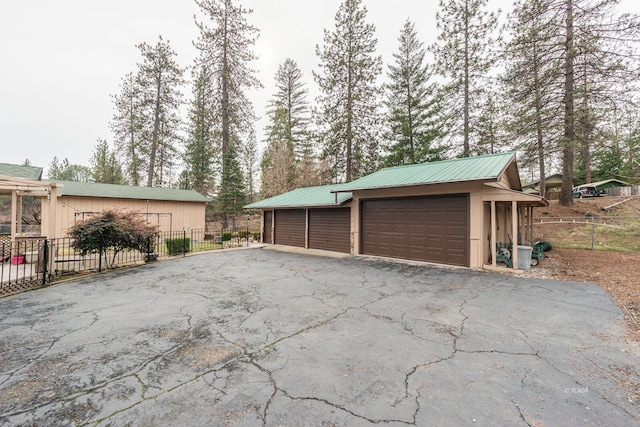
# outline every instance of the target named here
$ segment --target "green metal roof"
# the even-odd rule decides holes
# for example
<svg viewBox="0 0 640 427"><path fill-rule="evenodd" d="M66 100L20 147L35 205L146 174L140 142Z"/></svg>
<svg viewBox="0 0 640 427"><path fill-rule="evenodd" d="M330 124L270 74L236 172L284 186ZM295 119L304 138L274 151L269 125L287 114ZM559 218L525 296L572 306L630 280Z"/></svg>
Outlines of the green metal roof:
<svg viewBox="0 0 640 427"><path fill-rule="evenodd" d="M208 199L197 192L192 190L186 190L165 188L143 187L110 184L51 180L64 186L58 189L58 195L69 196L115 198L153 200L175 201L190 202L208 202Z"/></svg>
<svg viewBox="0 0 640 427"><path fill-rule="evenodd" d="M10 164L4 163L0 163L0 175L5 175L10 176L16 178L22 178L34 180L40 180L42 176L43 169L40 167L27 166Z"/></svg>
<svg viewBox="0 0 640 427"><path fill-rule="evenodd" d="M299 188L286 193L256 202L244 207L248 209L290 208L316 207L334 207L339 206L349 201L352 197L351 193L345 192L338 194L331 194L346 184L334 184L330 185L302 188Z"/></svg>
<svg viewBox="0 0 640 427"><path fill-rule="evenodd" d="M457 182L475 180L486 180L497 179L515 159L515 153L507 153L456 159L403 166L386 168L346 184L340 188L332 191L337 192L408 186L430 184Z"/></svg>

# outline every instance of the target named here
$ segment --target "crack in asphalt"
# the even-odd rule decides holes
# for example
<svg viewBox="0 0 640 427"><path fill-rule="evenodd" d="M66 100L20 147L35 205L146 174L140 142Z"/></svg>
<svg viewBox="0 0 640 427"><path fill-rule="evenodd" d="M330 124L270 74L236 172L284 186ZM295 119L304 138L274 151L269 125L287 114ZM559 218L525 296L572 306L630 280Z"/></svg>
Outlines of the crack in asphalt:
<svg viewBox="0 0 640 427"><path fill-rule="evenodd" d="M612 372L598 365L590 356L583 352L578 349L576 351L593 364L594 368L606 374L618 385L619 380ZM640 422L640 418L638 416L622 406L612 401L605 395L604 395L598 391L595 392L605 401L623 411L632 417L636 421ZM583 386L580 384L581 388Z"/></svg>
<svg viewBox="0 0 640 427"><path fill-rule="evenodd" d="M224 322L209 325L210 332L235 349L233 356L217 366L198 372L168 388L160 388L147 384L143 378L144 370L156 361L167 358L187 347L202 340L197 334L198 325L194 325L194 314L188 308L207 301L221 301L221 297L212 297L197 292L177 291L180 293L200 297L203 301L185 305L180 308L180 314L187 323L189 336L166 350L147 358L128 372L94 386L72 392L56 399L63 402L71 402L119 382L133 377L141 389L135 393L137 401L100 419L87 422L81 425L98 425L147 401L168 395L181 388L196 381L201 380L222 395L227 395L227 383L219 387L215 383L230 376L222 374L239 365L252 366L265 375L268 381L260 376L260 382L268 382L272 388L265 401L261 400L261 421L263 426L268 425L268 417L275 400L281 396L294 401L312 401L327 405L352 417L375 424L396 423L415 426L421 410L420 402L425 386L416 382L421 380L417 374L431 366L452 360L458 353L473 354L500 354L535 357L545 362L557 372L569 378L577 384L581 385L577 380L557 367L547 358L540 354L539 344L523 331L511 326L507 327L523 336L523 342L532 350L516 352L495 349L483 350L463 350L459 348L468 333L466 327L473 324L469 312L477 306L467 310L470 302L479 297L479 293L469 291L469 286L463 285L457 288L471 293L457 306L460 319L450 325L425 318L412 318L414 322L425 322L441 327L435 332L446 334L446 338L436 342L445 345L444 350L451 354L428 362L414 365L404 372L404 396L399 392L395 402L390 406L397 408L406 401L407 410L399 414L398 419L383 419L371 418L359 413L347 404L320 397L308 396L294 396L290 390L285 390L278 382L278 372L287 369L289 360L277 368L268 369L261 364L259 356L276 352L279 344L335 321L341 317L359 310L374 318L395 324L412 336L426 342L434 341L421 336L412 326L408 319L410 312L402 312L399 319L376 313L370 306L393 296L412 295L415 291L413 285L399 283L395 292L386 293L379 289L388 285L383 274L372 282L364 270L359 283L359 287L375 293L367 296L379 296L361 304L344 307L336 313L278 338L273 336L279 332L273 325L265 323L262 332L266 332L265 339L257 349L250 350L251 345L239 343L227 337ZM249 314L240 321L240 327L257 313L267 309L278 309L277 304L262 303L259 286L248 287L242 283L229 280L231 285L243 286L243 293L250 301L234 306L238 310L243 309ZM338 309L331 300L351 297L332 290L332 286L321 284L322 288L315 290L308 295L299 295L286 299L311 298L324 306ZM50 352L57 342L74 333L92 327L99 319L98 312L109 308L92 311L94 318L90 325L70 331L54 339L46 350L35 359L15 370L1 382L0 386ZM320 271L300 271L282 264L282 268L290 270L296 278L314 283L314 276ZM529 426L538 427L539 423L521 410L518 403L512 401L524 423ZM50 404L56 400L50 400L42 404L9 414L0 415L4 417L19 415ZM600 398L621 410L634 419L639 419L625 408L598 393ZM607 373L615 380L612 373L600 367L587 354L579 353L590 360L595 367ZM509 278L493 282L488 287L504 287ZM521 378L522 387L531 387L525 383L527 375ZM164 291L153 300L155 301L167 295ZM567 302L551 298L540 296L558 303ZM400 273L404 274L404 269L395 269Z"/></svg>
<svg viewBox="0 0 640 427"><path fill-rule="evenodd" d="M515 406L518 412L520 417L528 427L542 427L542 424L539 423L530 416L524 413L521 409L518 403L517 403L513 401L512 402Z"/></svg>
<svg viewBox="0 0 640 427"><path fill-rule="evenodd" d="M96 311L81 312L80 314L86 314L90 313L93 314L94 318L89 325L74 329L53 339L47 348L40 354L31 359L23 365L13 370L6 373L7 377L2 381L0 383L0 387L6 383L11 380L13 376L28 368L48 354L57 342L75 333L80 331L87 330L94 325L100 319Z"/></svg>

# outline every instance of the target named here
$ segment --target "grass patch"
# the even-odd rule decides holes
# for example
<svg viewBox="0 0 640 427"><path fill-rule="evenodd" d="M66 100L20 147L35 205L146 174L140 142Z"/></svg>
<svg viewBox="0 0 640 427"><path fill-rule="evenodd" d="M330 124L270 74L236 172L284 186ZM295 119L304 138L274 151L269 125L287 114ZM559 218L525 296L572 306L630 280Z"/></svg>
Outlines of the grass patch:
<svg viewBox="0 0 640 427"><path fill-rule="evenodd" d="M640 219L634 218L610 218L603 222L600 218L594 225L585 222L558 224L536 224L536 231L547 240L551 241L555 247L571 249L592 249L601 251L640 252ZM591 220L585 217L587 222Z"/></svg>

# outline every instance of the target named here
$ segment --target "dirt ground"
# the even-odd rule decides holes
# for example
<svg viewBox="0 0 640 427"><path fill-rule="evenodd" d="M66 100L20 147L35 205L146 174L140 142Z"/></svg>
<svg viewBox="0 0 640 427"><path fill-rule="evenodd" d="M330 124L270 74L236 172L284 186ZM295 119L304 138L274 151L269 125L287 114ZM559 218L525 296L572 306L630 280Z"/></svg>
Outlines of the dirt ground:
<svg viewBox="0 0 640 427"><path fill-rule="evenodd" d="M589 250L554 248L541 262L539 266L531 269L527 275L550 279L574 281L590 281L599 283L605 290L611 294L627 319L631 335L640 341L640 278L638 274L640 262L640 253L632 252L593 251ZM630 197L606 197L576 200L573 206L567 207L560 206L557 201L551 201L549 207L536 209L535 216L556 217L583 216L640 216L640 196ZM606 211L601 208L614 204L623 200L627 201L616 207L611 208Z"/></svg>

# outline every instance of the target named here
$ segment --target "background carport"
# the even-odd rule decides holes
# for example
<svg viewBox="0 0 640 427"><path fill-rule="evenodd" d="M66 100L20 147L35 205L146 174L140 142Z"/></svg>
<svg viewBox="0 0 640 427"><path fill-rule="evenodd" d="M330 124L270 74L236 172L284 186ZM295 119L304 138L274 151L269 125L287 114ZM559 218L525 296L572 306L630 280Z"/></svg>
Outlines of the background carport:
<svg viewBox="0 0 640 427"><path fill-rule="evenodd" d="M245 206L246 209L263 209L262 236L262 242L267 243L294 246L312 249L321 249L347 253L351 253L351 223L350 202L352 197L350 193L331 193L343 185L328 185L322 186L297 189L287 193Z"/></svg>

